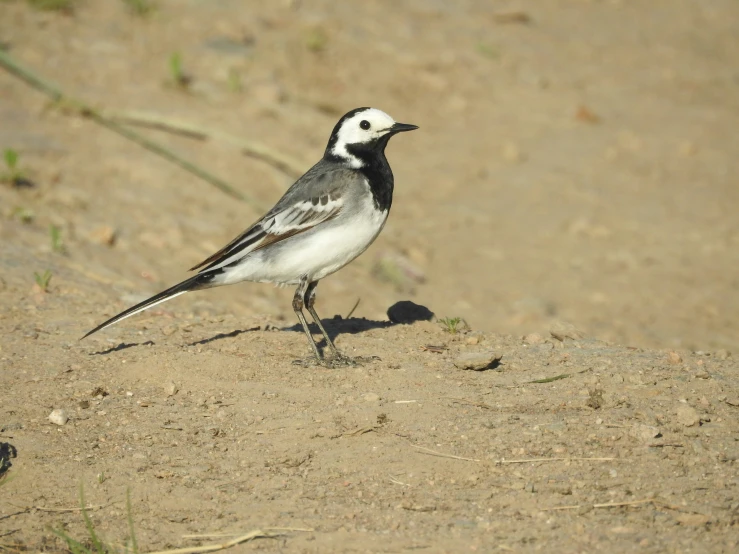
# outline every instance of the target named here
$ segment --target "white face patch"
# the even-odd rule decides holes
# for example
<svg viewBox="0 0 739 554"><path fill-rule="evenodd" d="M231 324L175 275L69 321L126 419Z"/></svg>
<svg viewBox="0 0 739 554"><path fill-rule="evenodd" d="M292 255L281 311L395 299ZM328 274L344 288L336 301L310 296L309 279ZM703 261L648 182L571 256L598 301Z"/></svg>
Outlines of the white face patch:
<svg viewBox="0 0 739 554"><path fill-rule="evenodd" d="M395 122L389 115L378 109L371 108L360 112L343 122L339 130L336 143L331 151L332 154L348 161L352 168L362 168L363 162L348 152L347 145L352 144L368 143L388 133Z"/></svg>

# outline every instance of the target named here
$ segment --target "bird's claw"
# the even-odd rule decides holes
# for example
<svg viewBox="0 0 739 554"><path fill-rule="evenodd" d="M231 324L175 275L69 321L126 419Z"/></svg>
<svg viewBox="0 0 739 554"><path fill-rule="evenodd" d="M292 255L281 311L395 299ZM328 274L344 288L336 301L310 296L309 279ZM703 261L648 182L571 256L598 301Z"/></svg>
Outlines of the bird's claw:
<svg viewBox="0 0 739 554"><path fill-rule="evenodd" d="M378 356L358 357L353 357L347 356L338 352L332 356L317 358L313 356L303 359L294 360L292 365L299 365L303 367L309 367L319 365L328 368L351 367L361 366L368 363L382 359Z"/></svg>

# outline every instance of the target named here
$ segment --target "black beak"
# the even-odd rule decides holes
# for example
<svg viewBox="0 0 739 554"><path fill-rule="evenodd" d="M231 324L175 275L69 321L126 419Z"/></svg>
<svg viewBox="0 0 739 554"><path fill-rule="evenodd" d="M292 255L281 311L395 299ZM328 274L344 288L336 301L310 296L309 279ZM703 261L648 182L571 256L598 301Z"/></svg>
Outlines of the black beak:
<svg viewBox="0 0 739 554"><path fill-rule="evenodd" d="M394 123L389 130L392 135L397 133L410 131L418 129L418 126L410 124L398 123Z"/></svg>

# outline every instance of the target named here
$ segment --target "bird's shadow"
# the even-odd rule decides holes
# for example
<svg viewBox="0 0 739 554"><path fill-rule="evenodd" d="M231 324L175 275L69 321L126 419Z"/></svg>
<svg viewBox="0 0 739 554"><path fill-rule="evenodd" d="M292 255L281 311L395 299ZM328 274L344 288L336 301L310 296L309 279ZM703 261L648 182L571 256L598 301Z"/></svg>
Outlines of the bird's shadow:
<svg viewBox="0 0 739 554"><path fill-rule="evenodd" d="M342 318L341 315L336 315L331 319L321 321L331 341L335 341L337 336L341 334L355 334L378 328L388 328L400 324L411 324L421 321L429 321L435 316L428 308L408 300L397 302L387 309L388 320L383 321L371 320L364 318ZM303 332L303 327L299 323L291 326L283 328L283 330ZM316 324L310 323L311 334L321 333ZM325 347L324 340L320 344Z"/></svg>
<svg viewBox="0 0 739 554"><path fill-rule="evenodd" d="M371 320L364 318L344 318L339 314L330 319L325 319L321 321L332 342L341 334L358 334L372 329L387 328L400 324L398 321L407 324L430 319L434 315L427 308L416 305L409 301L401 301L390 307L388 314L392 320L392 310L402 305L411 305L418 309L405 313L402 320L391 321L387 320L383 321ZM219 340L235 337L241 334L262 330L261 325L245 329L238 329L228 332L221 332L209 337L198 340L188 344L188 346L204 345ZM105 350L91 353L91 355L106 355L133 347L140 346L155 345L152 339L141 343L123 343ZM278 328L283 331L304 332L300 322L290 326ZM310 322L310 330L315 335L320 334L317 324Z"/></svg>
<svg viewBox="0 0 739 554"><path fill-rule="evenodd" d="M374 329L391 327L397 324L390 321L385 321L369 320L365 318L354 318L344 319L339 314L330 319L322 319L321 322L332 341L335 341L338 336L342 334L355 334ZM303 326L299 323L286 327L280 329L284 331L303 332ZM312 322L308 324L313 334L320 334L320 330L316 324Z"/></svg>
<svg viewBox="0 0 739 554"><path fill-rule="evenodd" d="M138 346L149 346L155 344L151 339L142 343L121 343L116 346L109 348L108 349L90 353L90 355L96 356L103 355L107 355L116 352L124 350L130 348Z"/></svg>
<svg viewBox="0 0 739 554"><path fill-rule="evenodd" d="M260 325L252 328L246 329L237 329L230 332L223 333L219 333L208 338L203 339L190 343L189 346L202 345L207 344L214 341L223 339L228 338L232 338L244 333L258 331L261 329Z"/></svg>

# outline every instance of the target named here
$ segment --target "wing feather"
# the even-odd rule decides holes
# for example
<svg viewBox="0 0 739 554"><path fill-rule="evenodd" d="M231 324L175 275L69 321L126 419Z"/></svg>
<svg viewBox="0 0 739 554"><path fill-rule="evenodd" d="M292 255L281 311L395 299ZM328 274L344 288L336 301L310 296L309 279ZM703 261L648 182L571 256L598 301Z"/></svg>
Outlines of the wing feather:
<svg viewBox="0 0 739 554"><path fill-rule="evenodd" d="M308 230L320 224L335 218L341 211L343 204L342 196L339 190L335 189L313 197L289 204L281 202L261 219L233 240L223 248L191 269L204 271L231 263L250 253Z"/></svg>

